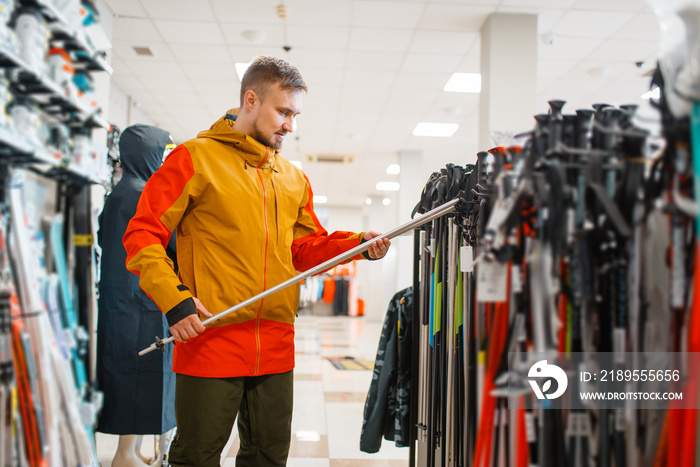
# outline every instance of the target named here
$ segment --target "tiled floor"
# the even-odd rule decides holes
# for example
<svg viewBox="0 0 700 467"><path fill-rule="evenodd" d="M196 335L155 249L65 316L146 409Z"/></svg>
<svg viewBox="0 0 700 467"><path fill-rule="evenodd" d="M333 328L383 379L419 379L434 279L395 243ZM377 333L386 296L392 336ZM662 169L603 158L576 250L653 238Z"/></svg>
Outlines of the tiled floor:
<svg viewBox="0 0 700 467"><path fill-rule="evenodd" d="M362 318L334 317L301 315L296 322L296 361L294 395L294 414L292 424L292 437L288 467L403 467L408 465L408 448L395 448L392 442L383 441L381 449L377 454L367 454L359 451L359 440L362 423L364 402L371 380L371 370L337 370L326 358L351 356L360 361L374 361L382 325L380 322L370 322ZM111 462L117 443L117 437L97 433L98 458L102 467L111 467ZM238 446L237 433L235 429L223 453L222 467L235 466L235 456ZM145 437L142 447L143 454L153 453L153 437Z"/></svg>

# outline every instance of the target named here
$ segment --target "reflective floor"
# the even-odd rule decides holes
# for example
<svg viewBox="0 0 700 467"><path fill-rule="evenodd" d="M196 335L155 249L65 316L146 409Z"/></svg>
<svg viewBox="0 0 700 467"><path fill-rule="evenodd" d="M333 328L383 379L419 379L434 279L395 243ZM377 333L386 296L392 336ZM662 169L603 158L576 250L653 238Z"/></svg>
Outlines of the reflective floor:
<svg viewBox="0 0 700 467"><path fill-rule="evenodd" d="M292 424L292 435L288 467L402 467L408 465L408 448L395 448L392 442L383 441L381 449L377 454L367 454L359 451L359 443L365 397L369 388L372 372L362 367L372 367L376 354L382 323L367 321L362 318L300 315L296 324L296 354L294 414ZM104 467L109 467L117 445L117 437L98 433L96 442L100 464ZM221 464L225 467L234 466L238 443L236 428L223 452ZM153 452L153 437L145 436L142 447L142 453L147 456ZM352 369L339 369L328 359L353 357L354 361L339 366Z"/></svg>

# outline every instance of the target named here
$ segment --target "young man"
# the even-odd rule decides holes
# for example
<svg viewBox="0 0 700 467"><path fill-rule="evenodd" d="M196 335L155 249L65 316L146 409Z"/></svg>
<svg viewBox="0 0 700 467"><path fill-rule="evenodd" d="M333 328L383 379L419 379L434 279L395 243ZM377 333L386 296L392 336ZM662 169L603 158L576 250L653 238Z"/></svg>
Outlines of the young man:
<svg viewBox="0 0 700 467"><path fill-rule="evenodd" d="M170 451L170 463L175 466L217 467L237 413L241 446L237 456L237 466L285 466L289 448L293 397L294 320L298 302L298 287L287 288L218 321L205 330L200 317L208 317L253 296L374 237L378 233L326 232L314 214L311 188L305 174L279 155L285 136L293 131L293 122L302 109L302 97L307 88L297 69L283 60L257 56L246 72L241 83L241 105L237 116L232 110L206 131L175 149L146 185L136 212L124 236L128 269L139 275L140 285L165 314L175 340L173 369L176 373L176 413L178 433ZM164 250L172 231L177 230L178 276ZM384 238L371 246L364 257L377 260L385 255L391 242Z"/></svg>

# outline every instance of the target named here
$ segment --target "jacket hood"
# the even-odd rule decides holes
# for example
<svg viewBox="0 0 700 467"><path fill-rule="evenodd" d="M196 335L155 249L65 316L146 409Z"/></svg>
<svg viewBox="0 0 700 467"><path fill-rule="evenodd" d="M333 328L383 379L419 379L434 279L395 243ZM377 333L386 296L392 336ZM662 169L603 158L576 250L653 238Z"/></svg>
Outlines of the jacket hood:
<svg viewBox="0 0 700 467"><path fill-rule="evenodd" d="M209 130L202 131L198 134L198 138L207 138L215 140L225 144L234 145L237 147L237 153L243 157L249 166L265 168L269 167L274 168L275 163L278 151L267 146L259 142L249 135L236 131L235 126L235 121L238 115L238 107L230 110L213 124Z"/></svg>
<svg viewBox="0 0 700 467"><path fill-rule="evenodd" d="M137 124L126 128L120 136L119 146L120 150L120 160L125 174L130 174L146 182L156 170L161 166L164 152L167 145L173 142L168 132L153 126Z"/></svg>

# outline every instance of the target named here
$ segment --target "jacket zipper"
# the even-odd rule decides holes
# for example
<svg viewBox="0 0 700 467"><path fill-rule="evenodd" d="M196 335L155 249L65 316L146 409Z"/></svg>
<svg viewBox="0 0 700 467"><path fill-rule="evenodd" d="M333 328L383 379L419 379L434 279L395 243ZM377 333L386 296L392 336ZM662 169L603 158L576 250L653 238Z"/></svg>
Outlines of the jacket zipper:
<svg viewBox="0 0 700 467"><path fill-rule="evenodd" d="M268 155L268 150L266 146L265 151L265 156L256 169L261 185L263 197L263 211L265 231L265 245L263 277L263 291L266 291L267 267L267 258L269 239L269 227L267 217L267 201L266 190L262 176L260 172L260 168L267 159ZM260 318L264 300L264 297L261 301L256 320L255 336L256 340L256 355L255 376L259 375L259 370L261 354L260 325Z"/></svg>

